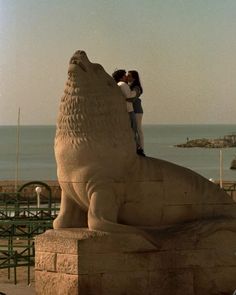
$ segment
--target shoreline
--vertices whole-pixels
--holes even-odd
[[[50,187],[52,194],[52,199],[57,201],[60,200],[61,196],[61,189],[59,184],[57,180],[53,180],[43,181],[40,180],[39,182],[42,182],[46,184]],[[0,180],[0,193],[12,193],[16,192],[15,187],[15,180]],[[25,181],[21,180],[19,181],[18,182],[18,189],[23,185],[32,182],[37,182],[37,180],[29,181]],[[29,192],[31,193],[35,193],[34,189],[32,188],[30,188]]]
[[[59,184],[57,180],[51,180],[43,181],[39,181],[42,182],[48,185],[51,189],[52,195],[52,199],[57,201],[61,199],[61,189]],[[15,191],[15,180],[0,180],[0,193],[14,193]],[[228,190],[232,196],[233,193],[233,196],[236,195],[236,181],[230,180],[223,180],[222,183],[223,187],[227,192]],[[18,189],[23,185],[34,181],[26,181],[20,180],[22,181],[18,181]],[[220,179],[219,181],[218,179],[213,181],[215,184],[220,185]],[[35,193],[34,187],[29,190],[30,193]],[[35,180],[36,183],[38,181],[36,180]]]

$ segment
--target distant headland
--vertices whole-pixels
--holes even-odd
[[[196,147],[205,148],[225,148],[236,147],[236,134],[230,134],[223,137],[224,138],[208,139],[204,138],[189,140],[187,137],[186,143],[179,144],[175,145],[175,147],[190,148]]]

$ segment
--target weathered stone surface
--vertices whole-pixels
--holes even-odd
[[[161,295],[173,295],[171,294],[180,295],[195,295],[193,274],[191,270],[185,270],[179,269],[178,272],[170,270],[169,271],[163,272],[150,272],[149,275],[149,288],[147,292],[142,294],[146,294],[150,295],[152,294]],[[212,294],[207,294],[210,295],[214,295]]]
[[[192,227],[188,225],[167,230],[158,231],[160,242],[159,247],[155,247],[142,237],[135,234],[117,234],[102,233],[84,230],[72,229],[59,231],[51,230],[36,238],[36,255],[37,259],[36,278],[36,287],[38,295],[76,294],[81,295],[103,295],[114,294],[121,295],[125,294],[132,295],[152,295],[177,294],[200,295],[232,294],[236,287],[236,236],[234,231],[219,228],[217,232],[207,221],[201,229],[202,223],[198,223],[198,233],[191,230],[196,228],[196,224]],[[77,245],[77,254],[71,254],[67,243],[62,243],[68,239],[73,240]],[[54,247],[54,254],[47,244],[51,245],[51,238],[56,236],[60,241],[61,248]],[[40,252],[37,248],[37,239],[41,239],[43,235],[44,245],[50,252]],[[42,263],[43,257],[51,263]],[[52,267],[52,261],[56,261],[56,268]],[[143,247],[137,247],[137,241]],[[117,244],[124,245],[120,249]],[[104,250],[101,250],[103,240]],[[127,250],[123,247],[129,244]],[[99,246],[96,254],[96,244]],[[92,249],[91,254],[87,249]]]
[[[94,253],[105,253],[138,251],[147,250],[154,250],[157,248],[144,238],[137,234],[126,234],[128,233],[118,234],[120,233],[115,234],[104,232],[94,231],[88,230],[88,228],[73,228],[69,229],[48,230],[43,234],[36,237],[36,244],[38,251],[42,251],[62,253],[71,254],[78,254],[78,251],[83,251],[81,252],[90,254]],[[92,238],[93,243],[89,243]],[[81,243],[77,244],[78,239]]]
[[[103,289],[102,286],[102,278],[104,274],[100,273],[98,274],[92,274],[80,275],[79,278],[79,295],[104,295]]]
[[[74,275],[51,272],[35,270],[35,285],[36,295],[80,295],[82,294],[79,294],[79,290],[78,283],[79,285],[78,276]]]
[[[56,266],[56,270],[58,273],[75,274],[77,274],[76,275],[80,273],[79,271],[78,262],[79,264],[79,259],[78,255],[70,254],[62,254],[58,253],[57,256]]]
[[[104,274],[102,277],[102,290],[104,295],[114,294],[117,295],[126,294],[135,295],[146,294],[149,292],[148,289],[149,288],[148,283],[149,277],[148,272],[144,271],[134,271],[136,272],[131,272],[127,273],[123,272],[109,273]]]
[[[136,147],[126,108],[126,101],[120,89],[112,77],[106,73],[101,65],[90,62],[84,51],[76,51],[70,60],[68,70],[68,77],[60,105],[55,141],[55,155],[57,163],[58,179],[62,189],[61,207],[60,212],[54,223],[54,229],[86,227],[93,230],[121,233],[142,233],[146,236],[145,227],[160,227],[190,222],[204,218],[214,218],[224,215],[225,218],[232,217],[236,218],[235,202],[229,196],[215,184],[193,171],[163,160],[146,157],[141,157],[136,154]],[[209,205],[229,206],[224,210],[213,210]],[[153,244],[155,239],[151,237]],[[225,139],[230,141],[229,136]]]
[[[232,295],[233,293],[236,289],[236,267],[230,267],[224,266],[226,267],[209,268],[199,269],[201,268],[197,269],[194,270],[195,292],[196,295],[208,295],[221,294]]]
[[[35,257],[35,269],[39,270],[56,271],[56,253],[46,252],[37,251]]]
[[[60,212],[54,223],[55,230],[48,231],[36,239],[37,265],[36,275],[38,295],[56,294],[137,295],[164,295],[175,294],[196,295],[205,294],[212,295],[232,293],[235,289],[235,271],[236,263],[234,254],[236,242],[236,205],[232,198],[216,185],[189,169],[158,159],[138,156],[126,108],[125,100],[116,84],[100,65],[91,63],[83,51],[77,51],[70,60],[67,82],[60,106],[55,142],[55,152],[59,182],[62,189],[61,206]],[[45,264],[42,256],[46,257]]]

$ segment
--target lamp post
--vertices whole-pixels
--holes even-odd
[[[223,188],[223,154],[221,149],[220,152],[220,187]]]
[[[40,195],[42,191],[42,188],[38,186],[35,188],[35,189],[37,196],[37,208],[40,208]]]

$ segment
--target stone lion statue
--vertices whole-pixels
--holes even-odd
[[[68,77],[60,105],[55,141],[55,153],[58,178],[62,191],[60,212],[54,223],[54,229],[64,228],[85,227],[94,230],[113,232],[148,232],[155,228],[164,228],[179,224],[188,224],[200,220],[219,219],[224,220],[223,227],[230,223],[230,227],[235,228],[236,206],[232,198],[216,185],[193,171],[163,160],[147,157],[141,157],[136,154],[136,147],[127,112],[125,99],[112,77],[108,75],[101,65],[90,62],[84,51],[76,51],[69,62]]]

